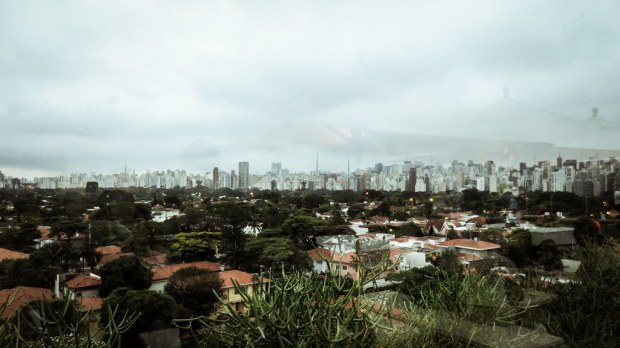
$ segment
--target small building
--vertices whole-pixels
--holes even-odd
[[[551,240],[558,246],[564,246],[571,245],[575,243],[574,234],[573,236],[574,228],[572,227],[532,227],[529,229],[532,239],[532,245],[537,246],[541,244],[545,240]]]
[[[57,276],[57,280],[59,281],[58,292],[56,296],[60,298],[67,298],[73,300],[78,300],[82,298],[93,298],[99,296],[99,288],[101,284],[101,278],[93,274],[86,275],[82,274],[78,274],[63,277],[67,280],[60,282],[62,275]]]
[[[237,312],[246,312],[248,309],[245,304],[241,295],[234,284],[237,283],[238,287],[250,297],[269,281],[269,279],[238,270],[228,270],[217,273],[222,281],[223,298],[228,302],[233,310]]]
[[[318,273],[323,274],[329,273],[334,274],[340,274],[340,276],[349,276],[355,279],[357,275],[356,272],[356,254],[353,250],[345,253],[340,253],[331,251],[325,248],[317,248],[307,251],[307,253],[313,263],[313,270]]]
[[[497,244],[484,241],[471,240],[467,239],[455,239],[439,243],[438,245],[445,248],[452,249],[457,253],[470,254],[483,258],[491,255],[491,253],[498,252],[501,246]]]
[[[156,222],[163,222],[173,217],[182,215],[179,209],[169,208],[159,205],[157,205],[152,208],[151,217],[152,215],[152,220]]]

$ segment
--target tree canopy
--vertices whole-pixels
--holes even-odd
[[[102,267],[100,271],[101,281],[101,285],[99,289],[100,296],[105,297],[117,288],[146,289],[150,287],[151,283],[152,272],[144,267],[139,258],[135,256],[123,256],[108,263]]]
[[[246,244],[246,254],[253,257],[246,262],[245,268],[250,272],[257,272],[261,271],[260,265],[266,270],[271,268],[278,269],[283,267],[287,270],[297,269],[306,271],[311,268],[311,261],[307,254],[297,248],[291,239],[279,237],[259,237],[249,240]]]
[[[214,312],[217,308],[218,302],[218,296],[222,296],[222,281],[216,272],[195,268],[197,267],[187,267],[179,270],[172,275],[165,287],[164,291],[173,298],[176,302],[189,310],[193,316],[208,316]]]
[[[221,233],[217,232],[188,232],[175,235],[170,246],[170,252],[168,259],[172,262],[184,262],[201,261],[205,260],[212,261],[216,261],[216,249],[220,244]]]
[[[173,298],[167,294],[146,290],[134,290],[127,288],[120,288],[113,291],[104,301],[104,306],[108,306],[116,309],[114,318],[110,318],[108,312],[102,312],[101,322],[104,326],[109,324],[112,319],[117,322],[121,322],[126,315],[134,313],[141,313],[134,324],[125,332],[121,336],[122,347],[136,347],[138,344],[138,334],[144,332],[167,328],[170,327],[173,319],[176,315],[177,306]]]

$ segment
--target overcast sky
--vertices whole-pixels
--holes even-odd
[[[346,170],[346,157],[356,161],[352,165],[372,165],[374,158],[358,153],[352,145],[367,134],[360,131],[494,138],[503,133],[513,134],[511,140],[547,142],[567,146],[589,146],[619,151],[618,141],[596,143],[592,132],[573,144],[572,139],[598,106],[598,117],[610,125],[604,133],[613,137],[620,114],[620,1],[384,1],[47,1],[0,1],[0,171],[14,177],[97,171],[109,173],[121,170],[125,165],[138,171],[180,168],[203,174],[218,165],[222,170],[236,169],[237,161],[250,161],[250,172],[265,172],[272,161],[283,161],[283,167],[298,171],[314,169],[317,151],[325,167],[338,162],[332,170]],[[558,136],[554,124],[574,124],[572,137]],[[375,155],[398,161],[403,152],[384,149]],[[455,159],[466,160],[477,156],[455,152]],[[538,124],[539,115],[550,115],[549,120]],[[509,99],[502,91],[509,87]]]

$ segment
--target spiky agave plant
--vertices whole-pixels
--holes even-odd
[[[310,274],[299,272],[285,273],[283,269],[279,274],[270,273],[259,276],[255,287],[257,291],[249,294],[236,283],[234,285],[248,311],[243,313],[237,313],[225,299],[219,298],[225,314],[218,319],[201,317],[192,319],[174,321],[178,326],[191,332],[196,341],[202,346],[293,347],[369,347],[377,340],[377,329],[390,330],[393,326],[385,322],[391,320],[386,314],[385,305],[363,299],[363,284],[371,281],[389,268],[389,254],[385,252],[370,258],[358,248],[359,257],[355,260],[359,275],[357,280],[342,276],[337,267],[335,271],[329,270],[326,275]],[[329,265],[335,265],[334,260],[330,260]],[[265,281],[264,276],[273,280]]]
[[[120,335],[131,327],[135,322],[139,315],[138,313],[126,313],[121,320],[112,320],[105,326],[93,329],[88,325],[94,314],[90,312],[73,312],[76,310],[74,301],[65,300],[52,303],[45,301],[40,301],[21,307],[15,315],[8,316],[0,322],[0,347],[57,348],[65,347],[88,348],[111,347],[120,346]],[[7,307],[14,300],[10,297],[8,302],[0,308],[0,318],[4,314]],[[105,307],[111,317],[115,317],[116,309]]]

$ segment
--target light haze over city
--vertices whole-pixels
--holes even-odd
[[[617,136],[620,132],[619,86],[620,66],[620,3],[616,1],[422,2],[398,1],[383,3],[361,1],[336,3],[324,1],[278,2],[192,1],[177,3],[158,1],[121,2],[7,1],[0,2],[0,171],[14,177],[50,176],[78,172],[121,172],[125,166],[138,171],[180,169],[198,173],[210,172],[215,165],[223,170],[236,170],[239,161],[249,161],[251,173],[265,173],[275,161],[292,172],[314,170],[318,152],[322,169],[336,171],[371,166],[376,162],[396,163],[406,160],[449,163],[452,159],[518,166],[519,161],[552,160],[555,156],[582,159],[620,155]]]

